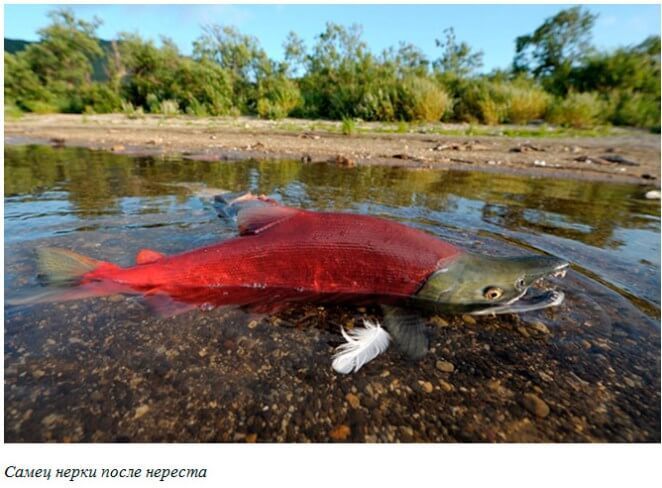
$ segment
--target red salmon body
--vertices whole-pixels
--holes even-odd
[[[461,250],[428,234],[396,222],[374,217],[350,214],[306,211],[276,206],[248,210],[239,215],[240,236],[220,243],[180,254],[166,257],[150,251],[142,251],[136,266],[129,268],[99,268],[83,276],[83,283],[110,282],[147,295],[166,295],[177,301],[192,304],[235,305],[258,304],[305,300],[322,302],[333,300],[345,301],[358,297],[408,297],[416,293],[428,277],[446,261],[460,254]]]

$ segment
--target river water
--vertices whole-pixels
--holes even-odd
[[[298,307],[275,316],[255,317],[240,313],[197,310],[168,320],[155,317],[137,299],[118,296],[28,307],[5,307],[5,438],[9,441],[460,441],[648,441],[660,440],[660,202],[644,199],[648,188],[638,185],[527,177],[476,172],[423,170],[372,166],[352,168],[287,161],[208,162],[168,158],[131,157],[87,150],[41,146],[10,146],[5,149],[5,297],[39,289],[33,249],[42,246],[62,247],[121,265],[130,265],[141,247],[171,254],[232,237],[236,229],[217,217],[210,198],[220,190],[262,192],[295,207],[369,214],[398,220],[473,251],[499,255],[545,253],[568,259],[573,270],[555,284],[566,293],[566,302],[556,309],[493,318],[441,317],[430,322],[432,351],[420,364],[405,360],[393,348],[353,376],[339,377],[330,369],[330,355],[341,340],[338,327],[379,311],[351,308]]]

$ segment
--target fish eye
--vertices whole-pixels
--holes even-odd
[[[495,300],[499,298],[503,295],[503,291],[501,288],[495,287],[486,287],[483,292],[483,296],[489,300]]]
[[[516,288],[521,290],[525,288],[525,282],[524,278],[520,278],[516,281],[515,286]]]

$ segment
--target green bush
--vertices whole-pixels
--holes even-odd
[[[174,100],[162,100],[159,105],[159,113],[167,117],[178,115],[180,113],[179,108],[179,104]]]
[[[258,90],[257,113],[261,118],[270,119],[281,119],[287,117],[297,106],[300,102],[301,98],[301,94],[297,86],[293,81],[281,76],[267,78],[260,81]]]
[[[363,120],[374,121],[391,121],[395,120],[395,105],[393,101],[396,97],[393,93],[395,92],[394,87],[385,86],[383,87],[370,87],[366,89],[355,109],[355,115]]]
[[[81,105],[80,110],[75,110],[76,113],[86,112],[89,113],[112,113],[121,109],[121,99],[118,93],[112,90],[109,85],[101,83],[93,83],[82,88],[80,96],[81,100]]]
[[[13,102],[9,100],[5,99],[5,103],[4,110],[5,119],[20,119],[23,115],[23,111]]]
[[[509,86],[509,92],[508,121],[517,124],[525,124],[533,120],[542,119],[547,111],[551,98],[542,88],[533,86],[526,87],[514,86]]]
[[[399,101],[400,114],[404,120],[417,121],[436,122],[441,120],[445,113],[452,106],[451,99],[447,92],[434,81],[430,79],[421,77],[410,77],[403,82],[400,88]]]
[[[22,105],[30,112],[38,114],[47,114],[56,113],[60,112],[60,107],[56,104],[44,101],[38,100],[23,100]]]
[[[123,100],[121,102],[121,109],[124,114],[127,118],[132,119],[144,118],[144,111],[142,106],[134,107],[133,103]]]
[[[571,92],[564,98],[556,98],[549,109],[546,120],[554,124],[564,126],[576,128],[590,128],[605,122],[606,118],[607,104],[595,93],[591,92],[581,93]]]
[[[356,121],[353,119],[348,117],[344,117],[342,120],[341,131],[343,135],[349,136],[353,135],[356,131]]]
[[[611,110],[609,119],[613,124],[618,125],[630,126],[655,129],[660,127],[660,99],[654,95],[624,91],[615,91],[610,93],[609,102]]]
[[[458,120],[473,123],[480,122],[492,125],[507,121],[509,109],[509,92],[505,84],[494,82],[484,79],[457,79],[453,85],[456,99],[454,116]]]

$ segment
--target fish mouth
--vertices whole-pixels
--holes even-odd
[[[505,303],[498,305],[471,312],[472,315],[486,315],[495,314],[518,313],[533,311],[560,305],[564,301],[565,295],[562,291],[551,289],[542,290],[538,287],[544,287],[546,278],[564,278],[569,267],[569,263],[562,263],[544,275],[538,278],[519,295]]]

